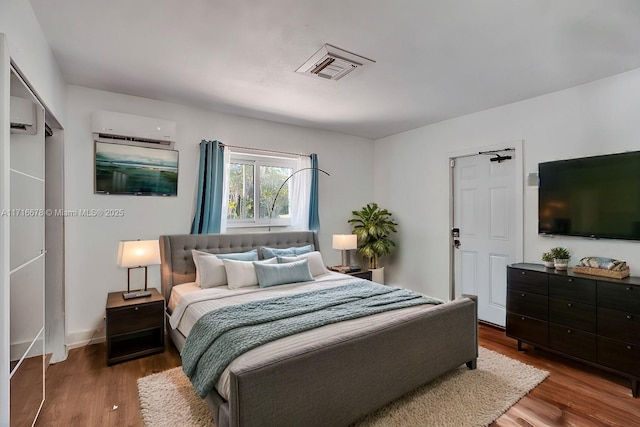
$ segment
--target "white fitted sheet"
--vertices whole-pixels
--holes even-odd
[[[380,313],[362,318],[354,319],[324,326],[273,341],[251,350],[236,358],[223,372],[216,386],[218,393],[228,401],[230,386],[230,371],[236,369],[248,369],[277,361],[292,355],[307,352],[331,344],[344,341],[384,327],[389,327],[409,320],[432,308],[432,305],[421,305]],[[359,280],[347,275],[333,272],[316,277],[316,281],[264,288],[260,288],[256,286],[231,290],[225,286],[206,289],[201,289],[193,284],[178,285],[173,287],[170,302],[176,298],[170,319],[171,327],[179,331],[186,337],[199,317],[210,311],[224,306],[244,303],[250,301],[310,291],[329,287],[344,286]]]

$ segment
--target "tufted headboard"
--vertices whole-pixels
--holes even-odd
[[[174,285],[195,281],[195,267],[190,250],[194,249],[209,252],[215,254],[221,253],[244,252],[262,246],[277,248],[284,248],[302,246],[313,244],[316,250],[320,250],[317,234],[312,231],[286,231],[282,232],[263,232],[236,234],[199,234],[165,235],[159,237],[161,261],[161,281],[162,293],[168,302],[171,294],[171,290]],[[259,252],[259,257],[263,255]]]

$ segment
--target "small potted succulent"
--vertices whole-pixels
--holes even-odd
[[[543,263],[546,268],[554,268],[554,258],[551,252],[546,252],[542,253],[541,259]]]
[[[550,252],[554,260],[554,268],[557,270],[567,270],[571,254],[569,250],[565,248],[561,247],[555,247],[557,248],[552,248]]]

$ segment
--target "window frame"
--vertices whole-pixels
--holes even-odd
[[[291,168],[293,174],[299,169],[298,159],[290,157],[267,155],[252,154],[240,152],[231,152],[229,158],[229,164],[240,163],[253,164],[254,168],[254,219],[232,219],[227,216],[227,228],[234,228],[265,227],[273,226],[282,227],[287,227],[291,226],[291,213],[294,201],[291,196],[292,190],[292,180],[288,180],[289,192],[289,212],[290,214],[288,218],[260,218],[260,207],[259,203],[260,197],[260,166]],[[227,186],[226,191],[228,204],[228,197],[230,181],[230,167],[227,173]]]

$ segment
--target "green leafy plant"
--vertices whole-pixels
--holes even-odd
[[[554,247],[556,248],[552,248],[550,252],[553,258],[554,259],[558,259],[567,260],[571,257],[571,253],[568,249],[561,247]]]
[[[554,258],[551,252],[543,252],[541,256],[541,260],[544,262],[551,262],[555,259]]]
[[[395,242],[390,237],[391,234],[397,232],[397,224],[392,218],[392,214],[386,209],[382,209],[375,203],[369,203],[359,211],[352,211],[353,218],[348,221],[353,227],[352,232],[357,235],[358,241],[358,252],[365,258],[369,260],[370,268],[374,269],[378,267],[378,262],[380,257],[390,254],[396,246]]]

